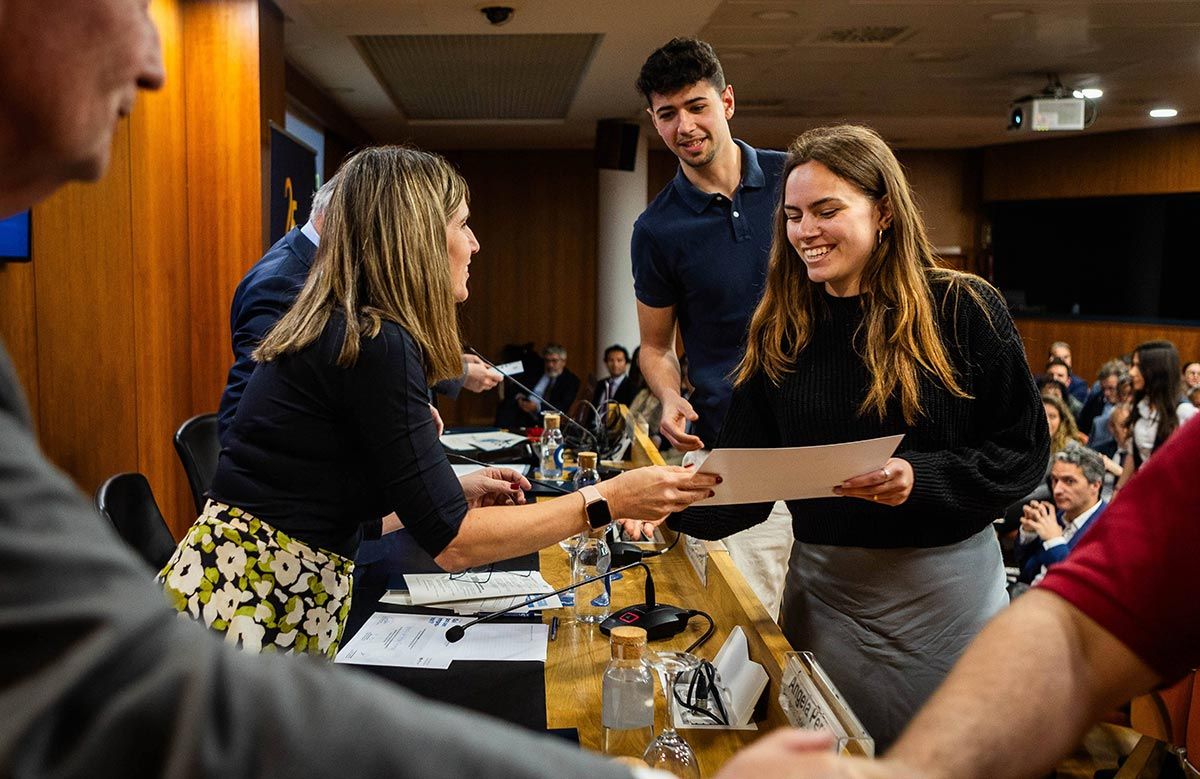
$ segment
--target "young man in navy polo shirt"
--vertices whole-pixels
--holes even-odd
[[[735,111],[734,93],[711,46],[700,40],[675,38],[649,56],[635,85],[646,99],[654,127],[666,145],[680,160],[679,172],[636,220],[632,238],[632,257],[641,339],[640,369],[663,408],[660,432],[674,446],[701,461],[706,448],[715,445],[731,396],[730,373],[742,357],[748,323],[763,290],[785,154],[756,149],[732,137],[728,123]],[[790,516],[781,502],[765,524],[726,539],[731,554],[772,616],[776,615],[791,542]],[[680,371],[675,352],[675,326],[680,328],[695,390],[689,401],[680,394]]]

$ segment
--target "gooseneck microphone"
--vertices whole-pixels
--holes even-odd
[[[654,596],[652,577],[646,564],[638,561],[574,583],[551,593],[534,595],[522,602],[505,609],[483,615],[462,625],[454,625],[447,629],[445,636],[448,642],[453,643],[462,639],[467,628],[483,622],[491,621],[508,613],[524,608],[531,603],[568,592],[584,585],[607,578],[617,573],[639,566],[646,570],[647,578],[647,598],[651,600]]]

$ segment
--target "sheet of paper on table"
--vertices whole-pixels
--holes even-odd
[[[722,483],[714,487],[715,496],[699,501],[695,505],[719,505],[828,497],[834,497],[833,488],[846,480],[881,468],[895,451],[904,436],[896,435],[866,440],[817,446],[759,449],[717,449],[707,458],[697,471],[721,474]]]
[[[340,649],[336,659],[337,663],[446,669],[456,660],[493,661],[546,661],[548,626],[541,623],[478,624],[465,631],[465,635],[459,642],[449,643],[444,635],[449,627],[469,621],[466,617],[433,616],[377,612],[373,614],[349,642]]]
[[[405,579],[412,601],[412,605],[422,605],[443,604],[457,601],[507,597],[522,595],[543,595],[554,591],[538,571],[490,571],[478,572],[470,571],[459,574],[406,574]]]
[[[485,451],[494,451],[504,449],[527,440],[525,436],[498,430],[465,433],[443,434],[440,439],[441,443],[448,448],[460,451],[476,450]]]
[[[462,477],[483,469],[485,466],[473,464],[451,464],[456,477]],[[518,464],[498,463],[493,467],[499,467],[514,470],[523,475],[529,475],[530,466],[526,464]]]

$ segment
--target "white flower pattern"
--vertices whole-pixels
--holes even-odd
[[[278,647],[282,651],[320,654],[332,659],[336,653],[350,605],[352,562],[338,555],[315,549],[287,536],[282,545],[276,530],[238,509],[210,501],[158,577],[180,612],[226,634],[226,640],[254,652],[266,646]]]

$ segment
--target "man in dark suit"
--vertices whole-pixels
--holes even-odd
[[[1021,571],[1017,581],[1028,584],[1038,580],[1049,567],[1065,560],[1087,529],[1104,511],[1106,503],[1099,498],[1105,470],[1101,457],[1093,451],[1082,447],[1073,447],[1056,454],[1051,471],[1053,504],[1042,501],[1032,501],[1024,507],[1016,558]]]
[[[250,355],[269,330],[289,308],[305,282],[315,257],[324,215],[336,180],[336,175],[319,188],[313,199],[310,219],[305,225],[293,229],[271,247],[262,258],[251,267],[236,289],[231,307],[231,332],[234,358],[220,402],[218,413],[219,434],[223,442],[232,423],[238,403],[255,366]]]
[[[604,356],[604,360],[610,376],[597,381],[593,394],[592,403],[598,410],[611,401],[630,406],[637,390],[629,376],[629,355],[626,348],[617,343],[606,348]]]
[[[517,393],[516,400],[518,412],[516,416],[517,426],[537,426],[541,424],[541,412],[548,409],[539,398],[545,399],[550,406],[568,413],[579,392],[581,383],[578,377],[566,367],[567,355],[565,348],[558,344],[550,343],[543,350],[544,370],[541,376],[531,383],[523,382],[533,390],[534,397],[524,393]]]

